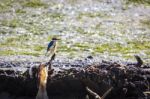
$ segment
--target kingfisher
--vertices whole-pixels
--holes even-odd
[[[53,37],[51,41],[49,43],[47,47],[47,50],[45,55],[46,57],[47,53],[49,53],[53,56],[56,52],[57,48],[57,40],[61,40],[55,37]]]

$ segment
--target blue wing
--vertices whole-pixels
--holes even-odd
[[[47,51],[54,45],[54,41],[52,41],[48,44]]]

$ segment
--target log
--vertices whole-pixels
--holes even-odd
[[[49,68],[49,75],[47,83],[47,92],[50,99],[85,99],[88,95],[90,99],[95,99],[95,96],[94,96],[88,92],[94,92],[97,96],[101,96],[102,98],[103,99],[126,99],[133,98],[131,99],[144,98],[150,98],[149,91],[150,93],[150,65],[148,64],[143,64],[142,60],[139,61],[139,56],[137,62],[138,63],[129,64],[127,63],[125,64],[117,62],[107,61],[103,61],[98,64],[93,64],[84,66],[74,65],[67,67],[53,66],[52,62],[44,63],[52,65],[52,68]],[[20,67],[15,65],[21,64],[22,63],[3,62],[0,65],[0,98],[5,93],[9,94],[9,96],[13,96],[13,99],[17,99],[19,97],[28,97],[23,99],[35,98],[36,95],[38,90],[37,83],[37,77],[38,65],[41,65],[37,61],[33,67],[34,62],[33,64],[32,62],[32,66]],[[4,64],[5,63],[5,66],[3,66]],[[11,67],[14,66],[13,68]]]

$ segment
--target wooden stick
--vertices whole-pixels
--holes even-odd
[[[88,87],[86,87],[87,92],[90,92],[88,93],[95,97],[95,99],[102,99],[97,93],[93,91]]]
[[[139,56],[135,55],[136,61],[137,59],[137,64],[136,65],[137,67],[141,67],[142,64],[143,66],[143,61],[142,60]]]
[[[142,93],[146,94],[149,94],[150,96],[150,91],[147,91]]]
[[[95,97],[95,99],[105,99],[108,94],[110,93],[113,88],[114,87],[109,88],[104,94],[101,98],[97,93],[93,91],[88,87],[86,87],[86,89],[91,95]]]
[[[104,98],[110,93],[113,88],[112,86],[111,88],[110,88],[103,94],[102,99],[106,99]]]

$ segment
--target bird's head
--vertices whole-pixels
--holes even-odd
[[[59,38],[53,37],[52,40],[61,40]]]

